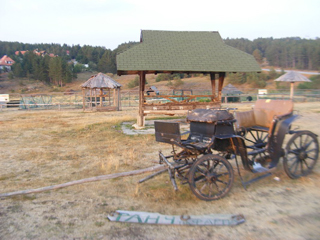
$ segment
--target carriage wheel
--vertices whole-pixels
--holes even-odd
[[[287,154],[283,161],[284,170],[290,178],[295,179],[307,175],[311,172],[317,161],[319,152],[319,146],[318,141],[316,135],[311,132],[307,131],[302,131],[294,134],[287,144],[286,149]]]
[[[247,134],[247,136],[245,136],[245,140],[247,141],[247,147],[252,148],[262,148],[266,146],[267,145],[268,137],[268,132],[262,131],[253,130],[249,130]]]
[[[234,176],[233,169],[230,163],[224,158],[220,156],[216,155],[209,154],[203,156],[196,161],[192,166],[189,173],[189,184],[192,191],[199,199],[207,201],[217,200],[225,196],[230,190],[232,186],[234,180]]]

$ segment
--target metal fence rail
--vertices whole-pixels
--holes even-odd
[[[13,110],[17,109],[26,110],[38,110],[53,109],[57,110],[70,109],[81,109],[83,106],[83,97],[81,92],[68,92],[66,93],[31,94],[10,94],[10,102],[0,102],[0,110]],[[289,90],[268,90],[268,94],[258,95],[258,89],[240,89],[244,93],[235,95],[222,95],[223,102],[230,102],[237,98],[237,101],[244,102],[251,98],[251,101],[255,101],[262,98],[279,99],[289,99],[290,95]],[[320,102],[320,89],[314,89],[310,90],[296,90],[294,94],[294,102]],[[120,92],[121,98],[120,96],[121,107],[139,107],[139,91],[135,90],[122,90]],[[189,94],[196,95],[210,95],[211,91],[206,89],[178,90],[163,90],[159,89],[160,95],[174,95],[178,98],[183,95],[184,96]],[[147,99],[151,101],[159,100],[155,94],[154,97],[150,96]],[[197,99],[197,101],[206,101],[206,99]],[[113,102],[112,98],[110,102]]]

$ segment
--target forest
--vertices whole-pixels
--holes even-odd
[[[70,46],[66,44],[31,44],[25,43],[0,41],[0,56],[7,55],[16,62],[13,66],[13,70],[9,76],[10,78],[19,77],[26,77],[39,80],[49,84],[57,85],[61,85],[66,82],[71,82],[83,68],[83,64],[87,64],[90,71],[97,71],[105,73],[116,73],[116,55],[138,43],[132,42],[120,44],[116,49],[112,50],[101,46],[77,45]],[[313,70],[320,71],[320,38],[314,40],[308,39],[302,39],[298,37],[287,38],[276,39],[270,38],[259,38],[252,41],[244,38],[234,39],[223,39],[226,44],[253,55],[258,62],[263,66],[269,66],[283,68]],[[265,81],[265,76],[255,75],[249,77],[262,86]],[[238,82],[251,81],[246,78],[235,75],[230,77],[234,83]],[[45,51],[46,54],[39,56],[33,53],[34,50],[41,51]],[[15,51],[27,51],[24,55],[20,54],[16,55]],[[69,64],[72,59],[76,60],[78,64]],[[49,54],[53,54],[57,57],[50,57]]]
[[[298,37],[294,38],[283,38],[279,39],[267,38],[259,38],[252,41],[243,38],[239,39],[224,39],[225,43],[231,46],[246,52],[253,55],[260,64],[264,64],[275,67],[284,68],[300,69],[309,70],[313,70],[320,71],[320,37],[314,40],[308,39],[302,39]]]

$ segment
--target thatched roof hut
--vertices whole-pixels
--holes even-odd
[[[107,75],[106,75],[102,73],[98,73],[98,74],[91,77],[91,78],[81,85],[82,88],[88,88],[95,89],[93,88],[106,89],[104,88],[111,89],[120,88],[122,85],[117,82]]]
[[[94,106],[97,111],[110,110],[120,110],[120,91],[121,85],[109,76],[102,73],[98,73],[98,74],[93,76],[85,82],[86,83],[81,84],[83,95],[83,111],[88,107],[92,110]],[[113,96],[111,96],[111,89],[113,89]]]

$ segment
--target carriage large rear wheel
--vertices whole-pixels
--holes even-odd
[[[293,135],[287,144],[286,149],[286,156],[283,161],[284,170],[290,178],[295,179],[307,175],[311,172],[315,165],[318,159],[319,151],[319,147],[318,140],[315,134],[309,131],[302,131]]]
[[[220,156],[216,155],[209,154],[203,156],[196,161],[192,166],[189,173],[189,182],[190,188],[195,195],[201,200],[210,201],[219,199],[225,196],[231,189],[233,184],[234,178],[234,174],[233,169],[230,163],[224,158]]]

